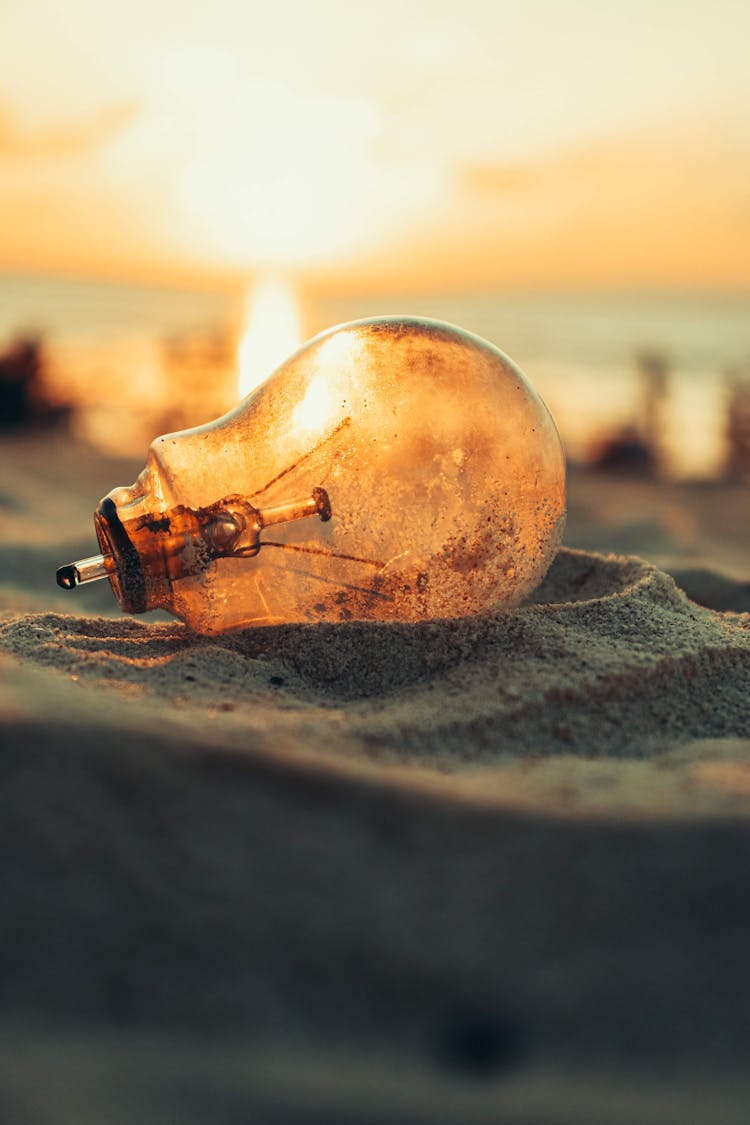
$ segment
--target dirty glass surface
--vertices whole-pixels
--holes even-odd
[[[487,342],[443,323],[408,318],[381,318],[340,326],[310,341],[235,409],[209,425],[157,438],[150,448],[146,467],[133,487],[115,489],[98,509],[100,545],[114,559],[113,587],[124,609],[166,608],[201,632],[285,622],[373,618],[407,620],[459,616],[518,602],[542,579],[560,542],[565,518],[565,466],[560,439],[548,409],[513,362]]]

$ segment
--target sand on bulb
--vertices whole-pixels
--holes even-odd
[[[201,633],[286,622],[391,619],[406,621],[462,616],[518,602],[542,580],[560,543],[565,519],[565,462],[559,435],[548,409],[516,365],[493,345],[454,326],[419,318],[381,317],[345,324],[313,338],[232,411],[210,424],[157,438],[150,447],[146,466],[133,486],[114,489],[96,508],[95,523],[101,554],[59,569],[58,583],[67,588],[106,576],[123,611],[166,609]]]

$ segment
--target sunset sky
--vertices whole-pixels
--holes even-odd
[[[228,278],[276,269],[328,287],[459,288],[463,286],[664,286],[737,289],[750,285],[750,9],[746,0],[464,0],[464,4],[405,0],[244,3],[214,0],[209,4],[140,0],[118,5],[97,0],[0,0],[0,269],[159,279]]]

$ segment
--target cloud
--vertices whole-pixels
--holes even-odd
[[[453,165],[452,195],[439,215],[426,220],[388,261],[382,255],[376,266],[385,284],[392,275],[409,276],[414,287],[438,288],[436,278],[453,287],[537,287],[604,286],[746,287],[750,282],[750,212],[746,186],[750,177],[750,128],[728,112],[721,116],[663,121],[643,129],[609,134],[587,144],[560,146],[553,152],[528,160],[460,161]],[[368,284],[373,288],[375,268],[369,268]]]
[[[126,102],[105,108],[87,120],[36,128],[30,128],[15,118],[11,112],[0,107],[0,160],[24,162],[81,156],[98,150],[118,136],[134,118],[138,110],[138,103]]]
[[[527,161],[513,162],[498,161],[468,162],[457,167],[455,181],[459,193],[477,200],[501,201],[557,188],[563,183],[590,182],[618,170],[621,163],[629,158],[618,146],[623,142],[604,142],[600,144],[572,147],[557,153]]]
[[[555,197],[561,205],[593,199],[603,207],[620,202],[624,205],[672,204],[672,200],[699,200],[709,195],[731,199],[740,192],[744,195],[750,167],[750,131],[745,123],[727,114],[717,118],[664,120],[644,129],[614,132],[578,145],[569,145],[527,161],[510,162],[504,161],[460,162],[453,171],[456,195],[473,204],[501,204],[520,196],[530,201],[543,196]]]
[[[484,198],[512,196],[534,190],[538,183],[539,176],[537,168],[528,165],[497,163],[472,163],[461,169],[459,174],[460,186],[469,194]]]

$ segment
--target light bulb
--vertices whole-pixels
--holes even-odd
[[[458,328],[423,318],[386,317],[353,322],[323,333],[306,344],[231,412],[207,425],[157,438],[150,447],[146,466],[132,487],[114,489],[96,508],[95,523],[101,554],[60,568],[56,579],[65,589],[106,576],[122,609],[131,613],[165,608],[200,633],[287,622],[458,617],[518,602],[541,581],[559,545],[565,520],[565,462],[560,439],[550,413],[517,366],[493,345]]]

